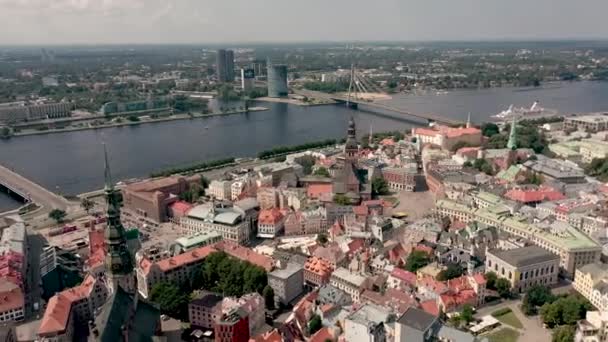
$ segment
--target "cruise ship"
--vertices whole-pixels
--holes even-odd
[[[535,101],[530,108],[521,107],[517,108],[512,105],[509,106],[507,110],[502,111],[497,114],[492,116],[492,118],[504,120],[507,119],[513,119],[514,117],[518,119],[527,118],[536,118],[549,116],[553,116],[557,114],[557,110],[547,109],[541,107],[538,101]]]

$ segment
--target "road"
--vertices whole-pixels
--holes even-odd
[[[506,307],[510,308],[515,315],[523,325],[525,329],[518,329],[512,326],[512,328],[520,333],[518,341],[551,342],[551,334],[550,330],[544,328],[539,316],[526,316],[520,311],[519,306],[522,302],[519,300],[508,300],[495,305],[487,306],[478,309],[475,315],[476,318],[480,318],[486,315],[488,315],[495,311]]]
[[[31,201],[42,207],[45,212],[49,212],[54,209],[67,210],[69,206],[69,202],[65,198],[54,193],[13,171],[5,167],[0,165],[0,182],[9,188],[16,189],[28,195]]]

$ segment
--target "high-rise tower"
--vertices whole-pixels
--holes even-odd
[[[221,49],[217,51],[217,58],[216,63],[218,80],[221,82],[230,82],[234,81],[234,52],[231,50],[227,50]]]
[[[120,201],[119,194],[112,182],[107,150],[104,143],[104,157],[105,167],[104,172],[105,184],[104,188],[107,206],[107,226],[104,233],[106,249],[105,265],[106,269],[107,285],[112,292],[116,291],[118,286],[129,293],[135,293],[135,279],[133,273],[133,263],[132,258],[127,246],[125,231],[120,219]]]

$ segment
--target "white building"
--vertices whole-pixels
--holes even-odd
[[[250,237],[250,221],[245,219],[243,213],[232,208],[216,208],[214,203],[207,203],[197,206],[188,211],[186,216],[180,218],[179,225],[183,232],[189,235],[193,235],[208,231],[214,231],[220,234],[224,240],[232,241],[244,245],[248,244]]]
[[[207,190],[207,195],[212,197],[218,200],[232,200],[232,194],[231,190],[232,182],[227,180],[220,181],[216,180],[211,181]]]
[[[347,268],[340,267],[335,270],[332,274],[330,278],[330,284],[335,287],[345,292],[350,295],[353,302],[358,302],[360,298],[360,294],[363,292],[366,287],[367,283],[367,278],[362,276],[359,274],[351,272]]]

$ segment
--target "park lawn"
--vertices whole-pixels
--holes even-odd
[[[512,329],[508,328],[504,328],[502,329],[494,332],[483,336],[488,338],[489,342],[515,342],[518,340],[519,334],[518,332]]]
[[[518,329],[523,329],[523,326],[519,319],[515,316],[515,315],[512,311],[502,315],[496,316],[493,313],[492,316],[493,316],[502,323]]]

